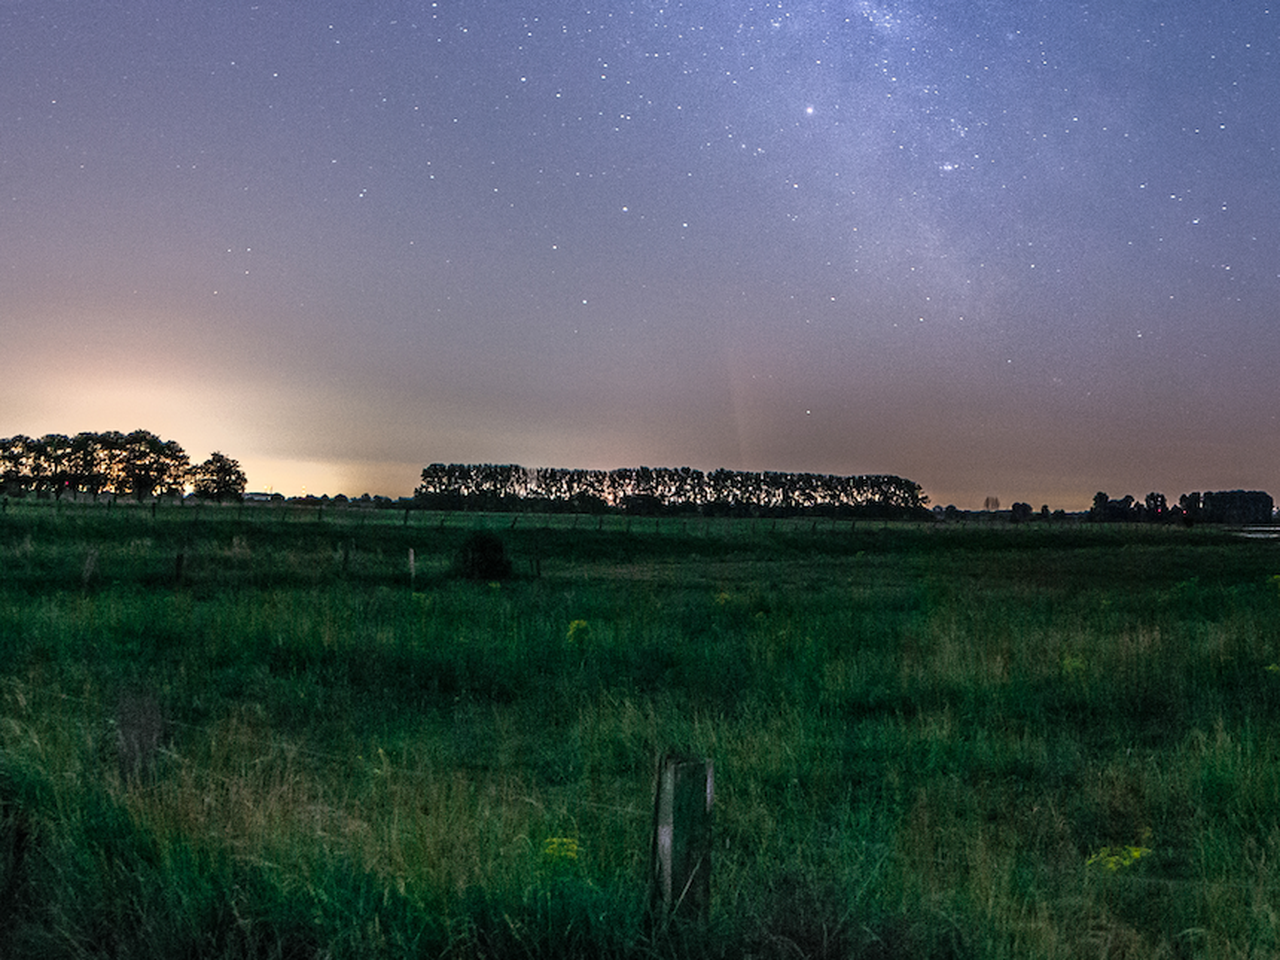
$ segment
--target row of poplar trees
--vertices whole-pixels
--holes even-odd
[[[553,468],[527,468],[516,465],[434,463],[424,469],[415,496],[422,505],[434,508],[469,507],[484,509],[508,509],[531,504],[563,509],[590,510],[620,509],[638,513],[665,512],[731,513],[758,512],[773,514],[858,512],[900,515],[923,511],[928,500],[919,484],[893,475],[842,476],[808,473],[735,471],[723,469],[707,472],[690,468],[645,467],[596,470]]]

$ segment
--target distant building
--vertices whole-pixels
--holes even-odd
[[[263,492],[245,492],[242,498],[244,502],[271,502],[277,498],[283,499],[282,495]]]

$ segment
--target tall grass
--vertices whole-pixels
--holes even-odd
[[[1079,528],[965,529],[695,521],[597,530],[596,524],[390,514],[103,508],[12,504],[0,521],[0,948],[4,957],[617,956],[895,957],[1270,956],[1280,947],[1280,771],[1280,594],[1272,545],[1206,532]],[[643,924],[653,759],[674,745],[715,758],[717,784],[712,916],[707,926],[655,941]],[[453,558],[473,526],[498,531],[515,562],[516,579],[491,584],[452,577]],[[411,590],[406,560],[412,547],[419,571]]]

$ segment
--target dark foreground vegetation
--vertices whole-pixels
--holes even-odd
[[[521,518],[364,511],[70,505],[23,500],[0,513],[0,956],[7,958],[632,957],[887,958],[1270,957],[1280,949],[1280,545],[1206,528],[1111,525],[984,526],[713,519]],[[654,756],[675,745],[716,761],[713,903],[705,925],[653,935],[643,922]]]

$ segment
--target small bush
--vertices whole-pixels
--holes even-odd
[[[459,574],[466,579],[477,581],[500,581],[510,578],[512,571],[512,562],[507,556],[504,542],[495,534],[488,531],[477,531],[472,533],[464,540],[458,555],[457,566]]]

